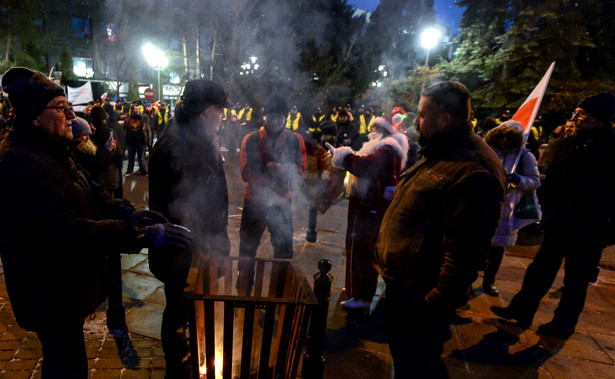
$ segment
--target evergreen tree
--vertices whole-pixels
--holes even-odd
[[[405,78],[409,70],[424,63],[425,57],[425,51],[420,45],[420,34],[423,29],[435,24],[435,12],[433,8],[434,0],[381,0],[379,5],[370,18],[370,22],[367,28],[366,38],[369,42],[370,48],[369,54],[374,61],[373,67],[376,68],[380,65],[384,65],[390,75],[394,78]]]
[[[10,67],[17,65],[24,66],[45,72],[46,66],[43,56],[45,55],[44,44],[44,40],[40,38],[41,30],[44,26],[44,15],[38,11],[36,0],[6,1],[4,0],[0,2],[0,29],[3,30],[3,35],[0,39],[0,50],[1,54],[0,69],[3,72]]]
[[[56,69],[62,72],[62,82],[69,82],[78,79],[73,70],[73,60],[69,50],[65,45],[60,59],[60,67]]]
[[[503,108],[516,109],[526,98],[541,78],[553,60],[557,63],[540,112],[556,122],[560,122],[576,103],[585,96],[608,87],[611,83],[598,83],[596,73],[581,70],[580,62],[586,51],[593,51],[595,45],[588,32],[592,19],[586,16],[599,11],[598,2],[590,0],[582,3],[565,0],[548,0],[537,2],[518,0],[499,1],[491,7],[483,0],[463,0],[459,4],[467,7],[460,25],[460,33],[455,42],[459,44],[455,59],[443,65],[450,78],[463,81],[472,90],[474,107],[479,118],[495,114]]]

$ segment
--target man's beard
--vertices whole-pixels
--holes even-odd
[[[83,141],[76,146],[77,150],[82,153],[91,155],[95,155],[97,150],[97,148],[95,144],[89,139],[87,141]]]

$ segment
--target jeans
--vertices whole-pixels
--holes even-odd
[[[145,154],[146,144],[138,142],[136,143],[127,143],[128,160],[127,173],[132,173],[134,170],[134,165],[135,155],[137,155],[139,166],[140,174],[144,175],[147,174],[147,167],[145,161]]]

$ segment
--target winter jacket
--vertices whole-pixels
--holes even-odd
[[[99,186],[88,180],[70,152],[68,142],[52,142],[35,127],[22,136],[11,136],[12,142],[5,141],[0,158],[0,252],[3,263],[8,294],[18,323],[23,329],[32,330],[55,326],[59,320],[78,321],[92,313],[105,297],[103,279],[106,252],[124,252],[127,247],[134,247],[138,231],[130,224],[119,219],[133,209],[127,201],[114,199]]]
[[[502,205],[499,225],[494,236],[493,243],[494,246],[503,247],[512,246],[516,243],[518,230],[527,225],[539,221],[540,217],[540,207],[535,191],[540,185],[540,176],[536,160],[533,154],[524,147],[520,150],[523,144],[523,131],[521,127],[511,126],[502,123],[501,125],[489,131],[485,138],[485,142],[493,149],[502,163],[507,174],[513,172],[513,167],[517,162],[517,166],[514,172],[520,176],[520,181],[518,185],[507,185],[506,199]],[[534,199],[538,212],[538,219],[519,219],[513,215],[514,209],[523,195],[529,191]],[[505,151],[501,151],[497,146],[497,136],[506,133],[512,133],[516,135],[518,142],[517,146]]]
[[[241,148],[240,163],[241,176],[246,184],[245,198],[250,199],[265,205],[289,203],[291,198],[292,181],[298,180],[307,167],[306,151],[303,139],[299,134],[283,129],[274,137],[269,136],[264,128],[258,131],[249,134],[244,137]],[[271,163],[279,163],[281,167],[272,167]]]
[[[422,149],[423,158],[403,174],[381,224],[374,259],[377,270],[386,279],[405,285],[414,290],[425,292],[427,302],[444,309],[452,310],[466,303],[471,283],[477,278],[477,272],[484,267],[492,236],[498,224],[501,203],[504,198],[506,180],[503,168],[496,155],[482,139],[469,131],[448,133],[446,138],[430,144]]]
[[[358,127],[352,122],[348,121],[347,123],[337,125],[337,147],[348,146],[357,151],[361,148],[362,142]]]
[[[555,149],[553,160],[547,169],[542,186],[537,190],[543,212],[542,225],[547,230],[559,229],[564,233],[583,240],[598,240],[607,245],[615,243],[615,168],[615,130],[609,125],[590,133],[580,133],[564,139]]]
[[[370,141],[364,144],[361,150],[353,154],[353,150],[349,147],[343,147],[336,149],[333,159],[334,166],[347,169],[351,174],[349,185],[350,189],[349,196],[358,200],[364,205],[370,206],[375,211],[383,213],[389,203],[384,198],[385,187],[396,185],[402,168],[404,167],[408,149],[408,139],[402,134],[396,133],[375,141]]]
[[[135,115],[130,117],[125,120],[124,125],[126,132],[126,144],[129,145],[140,144],[151,145],[152,141],[152,134],[149,121],[149,116],[141,114],[139,115]]]
[[[222,158],[212,141],[206,136],[201,124],[178,124],[176,119],[172,119],[170,124],[156,143],[149,159],[149,208],[160,212],[168,218],[171,222],[188,227],[192,231],[198,246],[208,252],[221,253],[228,256],[230,247],[216,246],[216,241],[221,240],[225,245],[228,238],[227,232],[228,218],[228,188]]]

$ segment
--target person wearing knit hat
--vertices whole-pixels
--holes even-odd
[[[332,156],[333,166],[347,170],[350,174],[348,185],[349,189],[348,222],[346,233],[346,263],[345,292],[349,299],[341,303],[342,308],[349,310],[368,309],[376,292],[378,273],[373,266],[372,255],[381,220],[391,200],[392,191],[405,164],[409,147],[408,141],[405,135],[397,132],[386,119],[379,117],[371,122],[371,131],[368,136],[369,141],[364,143],[359,151],[354,151],[348,146],[336,148],[327,142],[326,144]]]
[[[289,108],[285,98],[275,94],[268,97],[264,105],[265,126],[259,130],[244,136],[240,151],[240,170],[242,178],[246,183],[246,187],[240,229],[239,256],[252,258],[256,256],[262,235],[267,228],[271,235],[271,241],[276,259],[291,259],[293,255],[292,196],[293,183],[297,183],[307,166],[306,147],[302,136],[284,127]],[[250,294],[253,282],[254,266],[249,264],[240,268],[249,279],[247,293],[242,290],[242,295]]]
[[[176,331],[188,322],[187,304],[183,297],[186,280],[193,254],[206,254],[211,257],[229,255],[231,246],[227,231],[228,217],[228,191],[223,159],[215,143],[227,102],[225,90],[218,84],[208,80],[198,79],[187,82],[181,101],[176,108],[175,115],[154,146],[149,159],[149,208],[163,214],[172,222],[184,225],[195,233],[195,248],[189,251],[178,251],[173,254],[159,249],[149,249],[149,267],[151,272],[164,283],[165,305],[160,331],[167,378],[187,378],[192,376],[187,340]]]
[[[352,148],[352,149],[356,151],[360,149],[363,142],[360,135],[358,126],[351,120],[350,113],[346,110],[343,109],[339,111],[336,122],[337,126],[337,146],[335,147],[348,146]]]
[[[604,247],[615,243],[615,170],[615,133],[611,121],[615,113],[615,96],[609,93],[601,93],[586,98],[578,104],[570,120],[574,125],[576,133],[564,139],[554,147],[553,158],[546,170],[538,194],[543,212],[541,224],[544,231],[543,243],[526,272],[521,290],[512,299],[507,307],[492,306],[492,311],[500,317],[515,321],[525,328],[530,326],[543,298],[549,290],[564,260],[564,284],[561,297],[551,321],[538,327],[537,334],[557,338],[567,338],[574,333],[579,317],[583,310],[589,283],[597,280],[600,258]]]
[[[176,225],[168,224],[152,211],[136,211],[127,200],[114,199],[86,174],[71,153],[70,146],[73,135],[72,126],[75,116],[61,88],[39,72],[20,67],[8,69],[2,78],[2,86],[16,112],[15,127],[0,149],[0,255],[2,260],[7,290],[14,315],[20,327],[35,332],[41,342],[43,355],[42,374],[43,378],[87,378],[88,364],[83,332],[84,321],[106,297],[102,277],[106,271],[105,256],[109,251],[139,251],[143,247],[164,246],[168,248],[186,247],[191,243],[189,232]],[[164,223],[152,225],[154,219]]]

